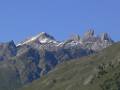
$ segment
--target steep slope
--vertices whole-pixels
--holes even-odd
[[[17,51],[17,47],[16,46],[14,43],[14,41],[9,41],[11,42],[4,43],[0,43],[0,61],[2,61],[8,59],[8,58],[16,56]]]
[[[108,34],[103,34],[99,37],[94,35],[94,30],[90,30],[86,32],[83,38],[80,38],[79,34],[72,37],[69,37],[71,38],[62,42],[57,41],[54,37],[44,32],[40,33],[37,35],[29,39],[24,41],[17,45],[17,51],[16,62],[19,62],[18,65],[19,66],[20,61],[22,64],[23,62],[22,66],[24,66],[23,70],[21,71],[21,67],[19,67],[20,70],[18,70],[20,74],[21,77],[23,73],[22,72],[25,72],[24,80],[22,77],[23,83],[28,82],[32,82],[32,81],[37,79],[44,75],[45,75],[50,71],[56,67],[56,65],[57,65],[66,61],[69,60],[84,57],[82,56],[87,56],[96,52],[100,51],[105,48],[113,44],[114,43],[111,38],[110,38]],[[31,55],[31,53],[29,49],[30,48],[34,50],[34,51]],[[32,70],[32,71],[27,68],[25,67],[30,67]],[[37,64],[33,63],[36,62],[35,59],[37,60]],[[35,67],[33,68],[32,69],[32,64]],[[29,56],[32,55],[33,53],[33,56]],[[37,54],[35,52],[36,50]],[[35,58],[38,57],[40,58]],[[25,56],[27,57],[24,57]]]
[[[13,41],[9,41],[11,42],[4,43],[0,43],[0,90],[13,90],[19,87],[21,87],[21,83],[20,79],[18,75],[17,69],[15,68],[14,63],[12,60],[9,59],[12,58],[15,56],[16,56],[17,52],[17,48]]]
[[[33,46],[38,45],[40,46],[42,44],[53,44],[57,45],[59,42],[55,40],[56,39],[52,36],[44,32],[42,32],[37,35],[28,39],[23,41],[16,46],[21,46],[26,44],[27,45],[35,45]]]
[[[35,80],[39,79],[44,76],[45,76],[51,71],[58,65],[60,64],[60,65],[64,62],[72,60],[76,60],[77,58],[81,58],[85,56],[88,56],[95,53],[100,51],[105,48],[113,44],[114,43],[111,39],[107,34],[103,34],[103,35],[99,37],[94,35],[94,31],[91,30],[87,32],[86,33],[84,37],[85,38],[80,38],[80,36],[78,35],[76,35],[67,40],[66,40],[62,42],[58,41],[52,36],[48,34],[43,32],[33,37],[22,42],[16,46],[13,41],[12,41],[5,43],[0,43],[0,73],[1,77],[0,78],[0,82],[4,82],[1,84],[0,85],[0,89],[5,90],[7,90],[9,87],[9,90],[12,90],[18,88],[18,86],[25,85],[34,81]]]
[[[56,67],[56,65],[57,65],[64,62],[64,61],[73,59],[74,58],[78,58],[94,53],[91,50],[83,49],[79,47],[75,47],[69,48],[68,47],[64,49],[65,48],[61,48],[56,51],[51,51],[44,49],[37,49],[29,45],[24,45],[17,48],[17,54],[14,58],[15,63],[16,67],[19,72],[20,77],[22,82],[25,83],[27,83],[32,82],[32,81],[37,79],[44,75],[45,75],[50,71]]]
[[[66,62],[62,64],[59,65],[47,75],[42,77],[41,79],[36,81],[29,85],[28,85],[21,89],[19,90],[120,90],[119,86],[120,84],[120,47],[120,43],[117,43],[113,45],[102,51],[96,55],[94,55],[89,57],[85,57],[77,60]]]
[[[0,62],[0,90],[16,90],[16,89],[21,87],[22,85],[21,81],[19,77],[19,75],[16,68],[15,67],[13,63],[13,61],[11,61],[7,60],[9,61],[4,61]]]

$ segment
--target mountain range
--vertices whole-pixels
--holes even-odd
[[[22,88],[19,90],[120,90],[120,42],[116,43],[96,54],[72,60],[68,62],[68,61],[65,62],[60,65],[59,65],[52,71],[47,74],[49,75],[46,75],[37,80],[30,84],[26,85]]]
[[[93,78],[94,76],[92,72],[93,68],[94,70],[95,68],[98,63],[98,66],[104,61],[103,60],[107,59],[107,60],[114,55],[110,56],[106,54],[110,52],[106,48],[112,47],[116,45],[113,44],[116,44],[110,37],[107,33],[102,33],[101,35],[97,36],[95,34],[94,30],[89,29],[86,33],[85,33],[83,37],[78,36],[80,35],[75,35],[71,37],[67,40],[61,41],[56,40],[54,37],[44,32],[42,32],[35,36],[28,39],[22,40],[19,44],[15,44],[14,41],[12,41],[4,43],[0,43],[0,90],[16,90],[20,88],[23,90],[33,90],[36,86],[36,90],[80,90],[78,89],[73,89],[75,85],[79,85],[83,80],[81,81],[80,79],[80,83],[76,84],[79,81],[66,81],[67,80],[73,80],[79,77],[76,75],[80,75],[81,78],[86,78],[86,79],[83,84],[85,86],[89,84]],[[24,89],[24,86],[31,84],[32,82],[34,86],[27,89],[26,88]],[[99,69],[98,72],[96,70],[95,74],[101,73]],[[100,57],[103,61],[98,61]],[[112,48],[110,48],[110,51],[112,54]],[[103,68],[103,64],[101,67],[100,65],[100,69]],[[88,76],[87,76],[90,72],[91,74],[92,75]],[[62,85],[63,81],[67,82]],[[77,73],[77,70],[80,70],[80,72]],[[69,84],[73,82],[76,82],[73,84]],[[85,69],[87,71],[85,71],[81,69]],[[51,79],[55,77],[57,77],[55,79]],[[85,87],[81,86],[80,87],[84,88]],[[60,75],[61,76],[56,76],[56,75]],[[81,89],[84,90],[88,90],[86,89]],[[116,53],[118,52],[113,51]],[[75,75],[75,77],[72,76]],[[66,76],[66,78],[63,77]],[[95,80],[97,80],[96,77]],[[83,73],[81,74],[78,73]],[[68,87],[65,86],[67,85]]]

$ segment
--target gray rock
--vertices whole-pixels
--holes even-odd
[[[102,33],[101,37],[100,35],[101,41],[105,41],[105,40],[109,42],[113,42],[113,41],[108,34],[109,33]]]
[[[89,30],[85,33],[84,38],[89,38],[94,36],[94,30],[91,29]]]
[[[114,43],[112,39],[110,38],[108,34],[105,33],[103,34],[99,37],[94,36],[94,30],[88,30],[90,31],[86,32],[84,37],[82,38],[81,39],[79,35],[76,35],[68,40],[61,42],[56,41],[54,37],[48,34],[43,32],[32,38],[28,39],[25,41],[16,46],[13,41],[11,41],[7,43],[1,43],[0,46],[0,63],[3,63],[4,61],[4,65],[1,65],[2,69],[3,67],[5,68],[7,67],[7,70],[12,70],[8,68],[6,65],[11,65],[13,70],[14,70],[15,76],[13,75],[16,79],[20,79],[20,83],[24,84],[29,83],[41,77],[41,75],[45,75],[50,71],[56,67],[59,63],[63,63],[64,61],[71,60],[77,58],[84,57],[82,56],[87,56],[94,53],[99,51],[113,44]],[[1,73],[1,68],[0,71]],[[89,82],[89,79],[88,80]]]

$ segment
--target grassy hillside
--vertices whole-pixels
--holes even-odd
[[[15,69],[13,65],[5,62],[0,62],[0,90],[16,90],[16,88],[20,88],[22,84],[21,84],[20,80],[17,76],[16,70]]]
[[[120,53],[120,43],[117,43],[113,45],[102,51],[96,55],[91,56],[82,58],[83,59],[78,59],[73,61],[73,60],[68,62],[62,63],[64,64],[59,65],[52,71],[47,75],[43,77],[39,80],[33,82],[32,84],[28,85],[21,89],[19,90],[120,90]]]

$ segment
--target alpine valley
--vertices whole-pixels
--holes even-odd
[[[14,41],[12,41],[4,43],[0,43],[0,90],[120,90],[120,43],[118,42],[114,42],[107,33],[101,33],[103,34],[96,36],[94,30],[88,30],[81,38],[79,35],[75,35],[71,37],[67,40],[61,41],[56,40],[54,37],[44,32],[42,32],[35,36],[28,39],[22,40],[19,44],[15,44]]]

